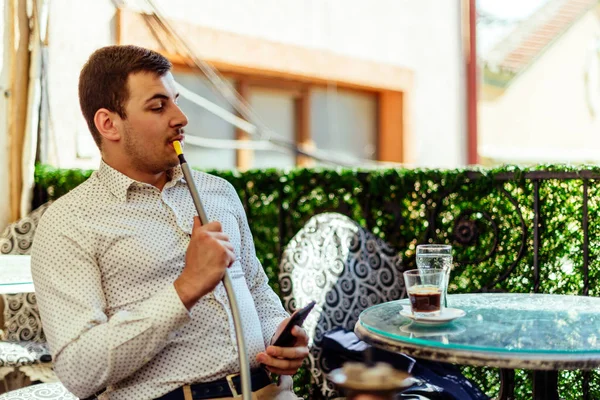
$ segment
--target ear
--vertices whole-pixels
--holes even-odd
[[[116,141],[120,140],[121,136],[121,132],[120,125],[121,119],[118,114],[109,110],[105,108],[101,108],[95,113],[94,120],[95,125],[99,132],[105,140],[112,141]]]

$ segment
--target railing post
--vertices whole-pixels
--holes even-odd
[[[287,225],[285,219],[286,214],[283,206],[284,200],[284,195],[283,197],[284,191],[283,184],[281,184],[279,188],[278,204],[279,214],[278,218],[279,226],[279,239],[277,247],[277,253],[280,260],[281,260],[283,249],[285,245],[284,241],[287,233]]]
[[[589,232],[588,200],[588,180],[583,179],[583,184],[582,224],[583,236],[583,276],[584,280],[583,295],[587,296],[589,293]],[[583,371],[583,383],[582,381],[583,397],[584,400],[589,400],[590,371]]]
[[[539,232],[540,216],[539,203],[540,201],[539,196],[540,182],[537,178],[534,181],[534,261],[534,293],[539,291],[540,280],[539,257]]]
[[[583,240],[583,274],[584,280],[583,295],[587,296],[589,292],[589,247],[588,206],[588,181],[583,179],[583,201],[582,210],[583,216],[582,220]]]
[[[371,200],[369,195],[362,197],[361,205],[362,209],[361,211],[364,219],[365,219],[366,229],[372,230],[374,225],[372,221],[373,219],[372,215],[370,211],[370,206]],[[363,193],[370,193],[370,188],[367,186],[371,183],[368,178],[368,174],[365,172],[358,172],[357,177],[362,186]]]

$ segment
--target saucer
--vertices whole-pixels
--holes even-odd
[[[351,362],[346,362],[342,368],[334,369],[327,374],[327,378],[338,386],[346,390],[376,394],[385,394],[392,393],[404,388],[412,386],[416,381],[409,373],[394,369],[390,366],[385,365],[387,368],[377,371],[383,363],[378,363],[371,367],[362,364]]]
[[[410,319],[416,323],[423,325],[427,325],[434,326],[446,324],[454,320],[465,316],[466,312],[460,309],[454,308],[444,308],[442,312],[438,315],[425,317],[413,315],[410,308],[405,308],[400,311],[400,315]]]
[[[400,331],[409,335],[414,338],[431,337],[437,337],[444,336],[449,337],[463,333],[467,330],[465,327],[459,324],[435,325],[436,326],[426,325],[422,325],[416,322],[411,322],[400,327]]]

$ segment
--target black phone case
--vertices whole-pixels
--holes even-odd
[[[312,301],[294,314],[292,316],[288,322],[284,329],[272,345],[282,347],[288,347],[292,346],[296,338],[292,335],[291,331],[294,326],[301,326],[308,315],[314,306],[316,301]]]

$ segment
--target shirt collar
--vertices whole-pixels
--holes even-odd
[[[185,182],[185,179],[180,165],[177,165],[177,166],[168,171],[168,181],[165,187],[171,187],[175,185],[176,183],[180,181]]]
[[[128,191],[133,184],[146,185],[143,183],[137,181],[118,171],[107,164],[102,160],[97,174],[98,178],[109,190],[116,198],[124,202],[127,200],[127,195]],[[180,166],[178,165],[167,172],[168,180],[164,187],[167,188],[174,186],[178,181],[183,180],[183,174]]]

